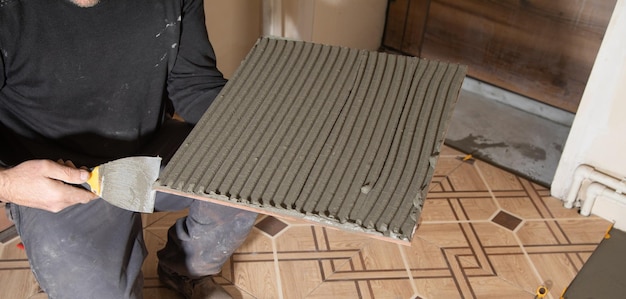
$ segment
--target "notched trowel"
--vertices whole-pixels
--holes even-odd
[[[159,176],[161,161],[161,157],[153,157],[139,156],[119,159],[97,166],[92,169],[90,177],[87,183],[91,191],[95,193],[106,201],[116,206],[127,210],[145,213],[152,213],[154,208],[156,193],[153,186]]]

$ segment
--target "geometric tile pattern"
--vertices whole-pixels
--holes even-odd
[[[514,231],[519,225],[522,221],[522,219],[520,219],[510,214],[505,211],[499,211],[496,215],[492,220],[492,222],[499,224],[504,227],[512,231]]]
[[[255,224],[256,227],[262,231],[270,235],[270,236],[274,236],[279,233],[289,225],[279,219],[275,218],[276,217],[268,216],[270,217],[266,217],[262,220]]]
[[[445,147],[438,162],[418,227],[410,246],[387,242],[309,223],[261,215],[247,240],[230,259],[216,280],[237,298],[498,298],[533,298],[539,285],[546,285],[549,289],[547,298],[558,298],[601,241],[610,223],[596,216],[582,217],[574,210],[563,208],[561,201],[551,197],[548,189],[478,160],[461,160],[464,154]],[[164,245],[168,227],[184,212],[144,214],[144,234],[150,254],[144,265],[145,283],[144,298],[180,298],[161,285],[156,277],[156,251]],[[6,244],[0,250],[0,298],[27,298],[36,291],[36,284],[30,273],[25,255],[15,244]],[[507,227],[497,216],[511,220],[518,219],[519,223]]]

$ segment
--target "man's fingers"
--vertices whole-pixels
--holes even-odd
[[[71,199],[71,204],[80,203],[86,203],[92,200],[99,198],[99,196],[92,192],[85,189],[75,187],[71,187],[71,188],[75,189],[68,193],[68,198]]]
[[[73,165],[71,166],[62,165],[57,163],[49,163],[45,175],[50,178],[72,184],[81,184],[87,181],[90,175],[88,171],[84,169],[75,168]]]

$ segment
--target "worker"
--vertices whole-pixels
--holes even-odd
[[[207,35],[203,1],[197,0],[0,0],[0,199],[6,206],[24,245],[34,276],[49,298],[142,298],[143,280],[141,268],[146,255],[140,214],[115,207],[80,186],[88,179],[90,167],[120,158],[148,154],[162,156],[165,163],[193,125],[197,123],[226,82],[216,65],[216,57]],[[189,208],[188,216],[178,220],[169,230],[167,244],[158,253],[158,273],[162,282],[188,298],[229,298],[229,294],[213,281],[212,276],[220,272],[222,265],[245,240],[257,216],[252,212],[158,192],[155,206],[160,212]]]

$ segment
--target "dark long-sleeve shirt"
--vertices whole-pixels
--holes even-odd
[[[154,137],[163,122],[168,101],[172,103],[176,112],[192,124],[198,121],[226,81],[216,67],[215,55],[207,37],[202,0],[103,0],[95,6],[87,8],[78,7],[68,0],[0,0],[0,160],[10,165],[27,159],[40,158],[72,160],[78,165],[90,166],[116,158],[139,154],[144,146]]]

